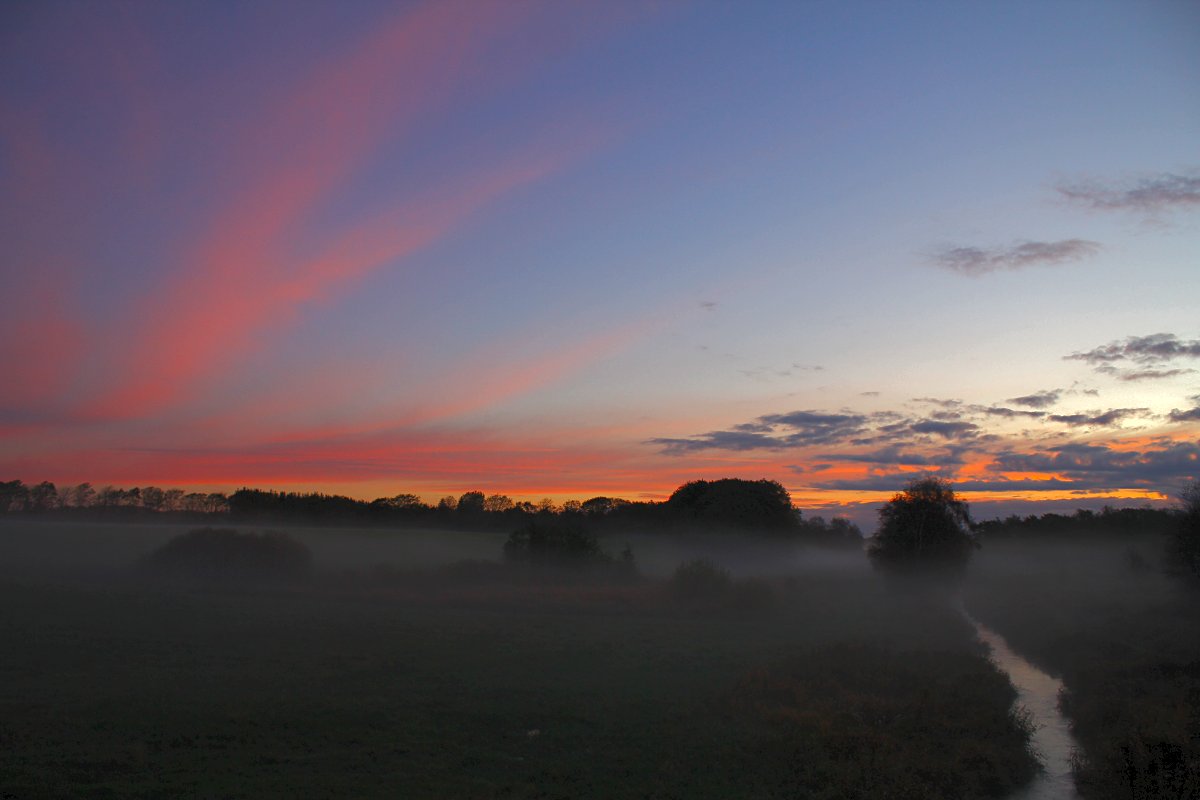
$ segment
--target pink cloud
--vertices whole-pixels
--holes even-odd
[[[372,271],[408,256],[451,232],[475,211],[516,188],[553,173],[596,139],[590,134],[576,143],[547,150],[544,142],[463,178],[408,197],[370,221],[315,244],[316,256],[294,253],[296,237],[387,141],[390,147],[405,127],[428,120],[447,104],[491,41],[520,23],[531,6],[431,4],[405,14],[285,98],[252,128],[231,163],[246,170],[247,179],[209,226],[209,233],[179,258],[182,268],[134,309],[143,320],[127,333],[127,342],[107,345],[106,351],[122,351],[110,384],[86,411],[98,418],[131,418],[170,408],[200,381],[261,347],[264,337],[286,325],[306,304],[335,296]]]

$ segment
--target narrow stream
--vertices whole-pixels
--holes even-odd
[[[1033,747],[1042,760],[1044,770],[1029,786],[1013,795],[1011,800],[1076,800],[1079,796],[1075,789],[1071,772],[1070,757],[1078,745],[1070,730],[1068,721],[1059,710],[1057,704],[1058,695],[1063,686],[1062,682],[1040,670],[1012,650],[1005,639],[976,620],[964,611],[964,616],[974,627],[980,640],[991,649],[991,659],[1010,679],[1019,694],[1016,703],[1028,710],[1035,728],[1032,739]]]

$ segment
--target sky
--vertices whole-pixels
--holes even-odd
[[[941,475],[985,514],[1166,502],[1200,470],[1200,6],[1190,2],[503,2],[289,2],[8,2],[0,10],[0,325],[0,479],[224,490],[247,486],[377,497],[412,491],[429,500],[477,489],[521,499],[662,498],[689,479],[778,479],[812,513],[865,513],[918,475]]]

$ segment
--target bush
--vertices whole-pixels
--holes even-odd
[[[244,533],[231,529],[200,528],[173,538],[145,559],[147,566],[154,570],[203,578],[228,578],[290,580],[305,577],[311,572],[312,555],[307,547],[284,532]]]
[[[562,567],[581,567],[599,564],[611,564],[612,558],[601,549],[594,534],[578,525],[535,522],[531,522],[511,533],[504,546],[503,552],[505,559],[511,562],[521,562]]]
[[[775,592],[770,583],[762,578],[745,578],[736,581],[732,584],[729,600],[730,607],[737,612],[750,614],[763,612],[767,611],[775,606],[776,598]]]
[[[670,589],[673,596],[682,601],[693,604],[714,604],[724,600],[732,588],[732,581],[729,571],[717,565],[709,559],[697,559],[681,563],[676,569],[670,581]]]

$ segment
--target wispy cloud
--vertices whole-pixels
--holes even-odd
[[[1145,416],[1150,413],[1148,408],[1120,408],[1101,412],[1052,415],[1047,416],[1047,420],[1073,426],[1108,427],[1118,426],[1126,418]]]
[[[1169,420],[1174,423],[1191,422],[1200,422],[1200,406],[1185,410],[1173,409],[1168,416]]]
[[[1186,208],[1200,206],[1200,174],[1161,173],[1121,184],[1092,181],[1060,184],[1056,190],[1068,200],[1090,208],[1101,210],[1131,210],[1153,212],[1176,208]]]
[[[485,166],[471,165],[441,176],[435,185],[408,188],[358,216],[365,222],[326,229],[316,240],[297,243],[296,233],[327,211],[332,198],[352,184],[385,144],[396,147],[411,126],[433,124],[476,74],[482,53],[524,22],[530,10],[487,5],[479,9],[457,4],[430,4],[406,11],[285,94],[248,126],[229,161],[241,169],[208,231],[177,255],[183,269],[170,276],[134,310],[141,323],[126,333],[131,341],[105,349],[119,355],[87,412],[99,418],[125,418],[163,411],[190,395],[190,389],[261,347],[263,339],[293,324],[308,306],[343,294],[368,274],[404,259],[457,231],[475,213],[510,193],[553,174],[594,148],[603,135],[582,120],[570,130],[551,124],[531,140],[495,154]],[[395,75],[432,75],[434,79],[396,83]]]
[[[1007,399],[1007,402],[1036,409],[1043,409],[1052,406],[1058,402],[1062,393],[1061,390],[1056,389],[1054,390],[1043,390],[1031,394]]]
[[[1092,366],[1097,372],[1114,376],[1123,381],[1136,381],[1168,378],[1194,372],[1189,368],[1167,366],[1173,361],[1200,358],[1200,339],[1185,340],[1172,333],[1158,333],[1144,336],[1133,336],[1085,351],[1077,352],[1064,356],[1064,360],[1082,361]]]
[[[1025,241],[1006,247],[983,248],[974,246],[958,246],[945,248],[932,255],[931,262],[936,266],[960,274],[974,277],[996,272],[1018,270],[1031,267],[1052,266],[1084,260],[1098,253],[1102,248],[1097,242],[1081,239],[1068,239],[1053,242]]]

